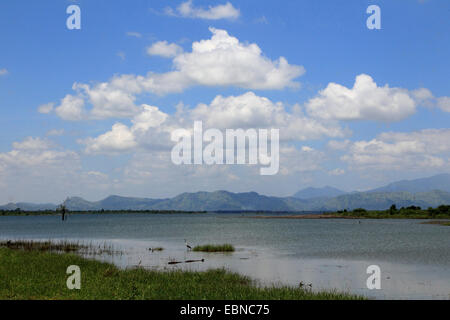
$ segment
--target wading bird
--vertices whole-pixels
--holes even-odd
[[[184,239],[186,246],[188,250],[192,250],[192,248],[189,244],[188,246],[186,239]]]

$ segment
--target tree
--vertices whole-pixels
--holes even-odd
[[[67,199],[66,201],[62,202],[64,203],[60,205],[59,210],[61,213],[62,217],[62,221],[65,221],[66,217],[66,215],[68,212],[66,205],[66,204]]]
[[[394,215],[397,211],[397,209],[395,204],[394,204],[390,207],[389,211],[389,214],[392,215]]]

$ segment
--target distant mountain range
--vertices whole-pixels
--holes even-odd
[[[326,186],[327,187],[319,188],[314,188],[310,187],[310,188],[303,189],[297,192],[293,197],[300,199],[324,198],[329,198],[336,197],[342,195],[347,194],[347,192],[332,187]]]
[[[111,196],[99,201],[91,202],[79,197],[74,197],[67,199],[66,204],[69,210],[77,210],[81,211],[96,210],[168,210],[191,211],[329,211],[348,209],[363,208],[371,210],[384,210],[396,203],[397,207],[408,206],[434,207],[444,204],[450,205],[450,173],[417,180],[395,182],[384,187],[364,192],[357,192],[347,193],[332,187],[316,188],[310,188],[300,191],[291,197],[274,197],[260,195],[254,192],[246,193],[233,193],[225,191],[189,193],[184,193],[173,198],[163,199],[134,198],[130,197]],[[0,206],[0,210],[14,210],[18,208],[25,210],[33,210],[56,209],[57,205],[53,204],[10,203],[4,206]]]
[[[441,174],[434,176],[420,179],[412,180],[406,180],[395,182],[383,187],[372,190],[372,192],[393,192],[404,191],[414,193],[431,191],[432,190],[439,190],[443,191],[450,192],[450,174]]]
[[[437,190],[450,192],[450,174],[441,174],[430,177],[412,180],[404,180],[392,183],[385,186],[367,191],[366,192],[384,193],[397,192],[408,192],[412,193],[427,192]],[[354,194],[359,192],[346,192],[330,186],[319,188],[311,188],[302,189],[292,196],[299,199],[327,198],[331,198],[347,194]]]

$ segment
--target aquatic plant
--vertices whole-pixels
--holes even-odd
[[[235,250],[234,246],[230,244],[216,245],[212,244],[208,244],[206,245],[202,245],[194,247],[193,251],[198,252],[207,252],[212,253],[217,252],[234,252]]]

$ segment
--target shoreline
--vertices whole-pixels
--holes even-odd
[[[45,251],[13,249],[2,247],[0,251],[0,273],[8,276],[0,279],[0,300],[106,300],[262,300],[366,300],[364,296],[333,290],[323,290],[317,291],[301,286],[278,286],[262,287],[258,286],[258,282],[248,277],[222,269],[213,269],[199,272],[178,270],[170,271],[156,271],[138,267],[122,270],[111,264],[92,259],[84,258],[74,253],[55,253]],[[68,290],[66,286],[67,276],[66,272],[67,266],[79,266],[82,274],[81,290]]]
[[[315,219],[353,219],[351,220],[357,219],[361,219],[358,217],[349,217],[351,216],[346,217],[337,215],[327,214],[307,214],[303,215],[290,215],[270,216],[252,216],[248,218],[259,219]]]
[[[252,216],[246,218],[259,219],[304,219],[309,220],[332,219],[357,220],[393,220],[397,219],[404,220],[402,219],[419,220],[446,220],[445,218],[443,219],[442,218],[436,219],[425,217],[410,217],[398,216],[386,217],[382,216],[378,217],[356,216],[347,216],[328,214],[308,214],[306,215],[291,215],[269,216]],[[446,222],[450,223],[450,218],[447,218]],[[437,224],[432,222],[431,222],[428,224]]]

